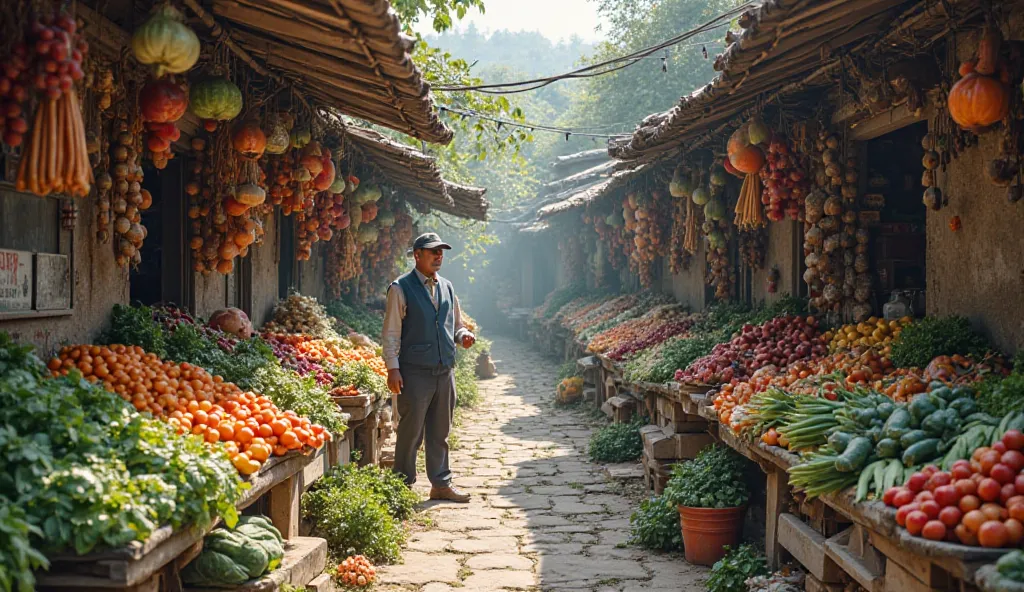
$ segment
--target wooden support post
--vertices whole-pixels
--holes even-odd
[[[782,548],[779,543],[778,537],[779,521],[781,516],[786,510],[786,505],[790,495],[790,488],[788,484],[788,475],[782,470],[772,470],[767,473],[766,500],[766,530],[765,551],[768,562],[769,569],[774,570],[780,566]]]
[[[299,523],[300,507],[299,509],[301,483],[298,475],[294,475],[272,488],[268,494],[269,500],[269,517],[274,526],[280,531],[285,540],[299,536]]]

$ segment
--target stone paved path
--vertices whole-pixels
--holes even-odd
[[[558,367],[517,340],[497,338],[491,351],[501,375],[495,379],[480,382],[483,403],[465,416],[452,459],[458,485],[475,494],[468,505],[425,503],[415,521],[402,564],[383,568],[380,588],[387,591],[410,590],[425,592],[516,590],[620,592],[643,591],[699,591],[707,570],[687,564],[681,556],[654,553],[626,546],[630,515],[635,503],[620,493],[621,485],[607,481],[600,466],[588,462],[586,452],[591,430],[582,411],[559,410],[551,405]],[[417,486],[425,495],[428,486],[423,478]]]

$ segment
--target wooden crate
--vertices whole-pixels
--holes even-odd
[[[690,433],[666,435],[660,427],[653,425],[648,425],[640,429],[645,455],[649,458],[659,460],[687,460],[695,458],[700,451],[715,441],[711,435],[706,433]]]
[[[687,413],[681,403],[666,396],[658,396],[655,403],[657,425],[663,429],[667,435],[682,433],[704,432],[707,428],[707,422],[700,416]]]
[[[676,462],[648,458],[645,454],[642,458],[642,462],[644,469],[644,483],[647,490],[657,495],[662,494],[671,476],[672,467]]]
[[[628,423],[632,418],[637,406],[637,401],[628,395],[619,395],[606,400],[600,408],[616,423]]]

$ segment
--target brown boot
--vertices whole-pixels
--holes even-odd
[[[462,492],[453,486],[449,486],[447,487],[432,487],[429,496],[430,500],[444,500],[459,503],[468,503],[472,495]]]

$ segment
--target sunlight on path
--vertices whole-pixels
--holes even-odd
[[[402,565],[383,567],[380,590],[427,592],[513,590],[628,592],[635,591],[697,591],[707,570],[686,564],[680,556],[654,553],[626,546],[632,502],[617,493],[619,486],[606,480],[600,466],[587,462],[586,449],[591,430],[582,411],[558,410],[551,405],[558,367],[514,339],[497,338],[491,351],[501,375],[494,379],[480,382],[482,402],[479,408],[466,414],[452,461],[457,485],[475,494],[469,505],[424,503],[416,519]],[[425,497],[428,485],[420,483],[417,487]]]

